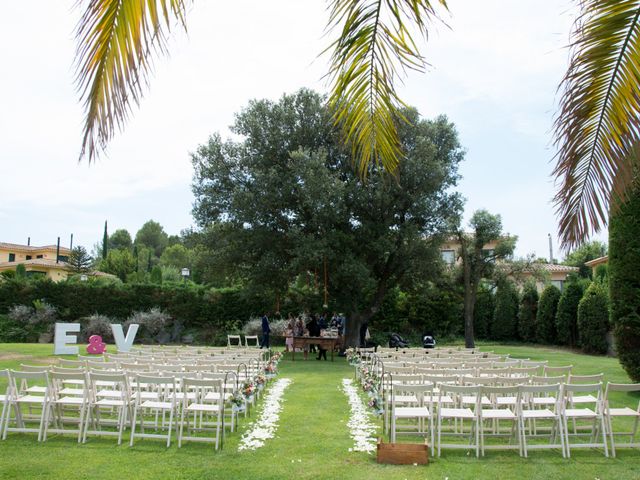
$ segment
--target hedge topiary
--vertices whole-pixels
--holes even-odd
[[[543,343],[556,343],[556,328],[555,323],[557,307],[561,293],[559,289],[552,285],[548,285],[543,291],[540,297],[538,307],[536,327],[536,337],[538,342]]]
[[[636,188],[628,202],[622,205],[611,215],[609,225],[609,284],[611,299],[611,320],[615,338],[617,354],[620,362],[633,381],[640,382],[640,204],[640,189]]]
[[[490,334],[489,330],[492,322],[495,309],[495,296],[490,290],[484,287],[480,287],[477,294],[475,307],[474,310],[474,334],[476,338],[486,339],[490,338]]]
[[[584,292],[583,286],[578,282],[567,282],[558,303],[556,318],[557,339],[559,344],[567,345],[574,347],[578,345],[578,332],[577,315],[578,305],[583,296]]]
[[[519,296],[515,285],[510,280],[502,280],[498,285],[495,300],[496,305],[491,326],[491,338],[498,340],[513,340],[517,339],[517,326],[519,302]]]
[[[521,339],[528,342],[532,342],[536,340],[536,326],[538,305],[539,297],[536,286],[534,282],[528,282],[524,285],[518,316],[518,333]]]
[[[603,286],[600,282],[593,282],[586,291],[578,306],[578,318],[579,340],[584,352],[589,353],[598,353],[602,354],[607,352],[608,346],[606,337],[609,330],[609,302],[607,293]]]

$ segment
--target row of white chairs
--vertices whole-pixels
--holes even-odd
[[[413,433],[429,436],[433,455],[436,445],[439,456],[442,448],[474,449],[477,456],[484,455],[486,449],[517,449],[522,456],[527,456],[529,450],[543,448],[559,448],[563,456],[570,457],[571,449],[601,447],[607,457],[610,450],[614,457],[616,446],[640,447],[640,443],[635,440],[640,418],[640,402],[636,410],[625,407],[612,407],[610,393],[615,392],[640,392],[640,384],[622,384],[608,383],[604,389],[602,382],[588,384],[559,383],[538,385],[531,384],[500,386],[483,384],[479,385],[462,385],[454,383],[393,384],[390,397],[390,434],[392,443],[403,426],[417,428]],[[634,423],[631,431],[619,432],[614,430],[613,418],[630,417]],[[442,441],[442,437],[464,436],[468,443],[448,443]],[[507,443],[486,443],[486,437],[507,438]],[[631,441],[616,445],[615,437],[626,436]],[[510,422],[510,427],[506,432],[500,429],[500,422]],[[531,443],[532,439],[546,437],[547,443]],[[571,441],[586,435],[589,440],[581,442]],[[542,434],[541,421],[550,424]],[[414,421],[411,425],[402,424],[408,420]],[[575,404],[577,399],[583,399],[580,405]],[[573,429],[569,429],[569,422],[573,423]]]
[[[0,371],[0,376],[7,379],[7,390],[0,398],[2,405],[2,415],[0,419],[0,435],[4,440],[9,432],[33,432],[38,434],[38,441],[44,441],[49,433],[76,433],[79,441],[86,441],[88,435],[117,435],[120,445],[124,428],[131,428],[130,445],[138,437],[165,438],[169,447],[176,414],[179,415],[178,445],[184,440],[214,441],[217,449],[220,443],[220,430],[224,436],[224,417],[229,417],[232,432],[238,415],[233,409],[225,409],[225,402],[242,386],[243,376],[231,371],[227,372],[124,371],[54,367],[49,370],[40,370],[36,367],[23,366],[23,371]],[[212,438],[195,436],[192,432],[214,428],[215,434]],[[154,430],[162,430],[162,433],[147,433],[150,419]],[[104,421],[116,430],[103,430]],[[76,429],[65,428],[66,423],[76,424]],[[71,417],[64,415],[69,408],[73,412]],[[39,414],[32,413],[39,407]],[[183,434],[186,425],[187,435]]]

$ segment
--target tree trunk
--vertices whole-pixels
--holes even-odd
[[[464,319],[465,341],[465,348],[475,348],[474,333],[474,312],[477,290],[477,283],[472,281],[472,272],[466,245],[461,237],[460,238],[462,251],[464,286]]]

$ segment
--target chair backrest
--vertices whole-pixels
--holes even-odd
[[[227,339],[228,341],[227,346],[230,347],[240,347],[242,346],[241,337],[240,335],[227,335]]]
[[[573,366],[571,365],[565,366],[551,367],[553,366],[543,365],[543,376],[554,376],[563,375],[567,376],[571,373]]]
[[[462,396],[474,396],[476,400],[475,404],[476,408],[479,406],[480,398],[480,391],[482,387],[477,385],[458,385],[447,383],[443,383],[439,385],[439,388],[440,403],[442,403],[443,397],[450,395],[456,404],[461,404]]]
[[[519,386],[522,401],[519,405],[520,408],[525,408],[536,409],[536,407],[533,399],[542,397],[555,399],[554,404],[546,403],[544,407],[549,408],[553,405],[553,410],[558,413],[563,399],[563,385],[560,383],[548,383],[550,384],[534,385],[523,385]]]
[[[430,383],[426,384],[397,384],[392,386],[392,404],[395,405],[395,395],[414,395],[418,401],[418,404],[422,406],[426,403],[431,404],[433,403],[433,395],[434,385]],[[429,400],[425,401],[425,397]]]
[[[574,384],[591,384],[601,382],[603,381],[604,376],[603,372],[599,374],[589,375],[577,375],[569,374],[567,379],[567,383]]]
[[[86,362],[82,360],[59,359],[59,365],[65,367],[72,367],[85,366]]]
[[[46,371],[22,371],[10,370],[9,377],[11,381],[11,390],[17,393],[22,390],[26,390],[29,386],[30,383],[43,383],[45,388],[43,395],[47,398],[50,390],[49,373]],[[20,386],[18,389],[18,381],[20,381]],[[38,392],[34,392],[30,394],[38,394]]]
[[[183,379],[183,387],[185,392],[189,391],[195,393],[195,403],[205,403],[205,397],[208,392],[219,392],[218,400],[218,404],[221,408],[224,403],[224,390],[223,379],[203,378],[196,378],[185,376]],[[188,395],[183,395],[183,403],[186,407],[189,401]]]
[[[422,375],[406,374],[394,374],[390,372],[392,377],[392,382],[400,384],[421,384],[423,380]]]
[[[589,384],[566,384],[562,387],[565,394],[565,398],[564,409],[568,403],[570,403],[575,394],[586,393],[595,393],[595,402],[591,402],[596,406],[596,412],[601,412],[603,407],[602,402],[602,396],[603,394],[602,389],[603,385],[601,381],[597,383]]]
[[[534,376],[530,377],[531,384],[535,385],[539,385],[552,384],[558,383],[562,384],[566,382],[566,376],[562,375],[557,376]]]
[[[259,340],[257,335],[245,335],[245,347],[259,347]]]
[[[20,370],[26,372],[38,372],[47,371],[51,369],[51,365],[30,365],[20,364]]]
[[[492,409],[493,408],[500,408],[500,403],[497,402],[499,398],[515,398],[515,402],[502,405],[502,408],[509,408],[513,405],[517,405],[519,402],[521,393],[519,385],[501,386],[485,385],[480,387],[480,393],[490,399]]]
[[[636,392],[640,391],[640,383],[630,384],[621,384],[608,382],[606,386],[606,391],[627,392]]]

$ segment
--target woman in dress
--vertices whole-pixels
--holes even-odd
[[[293,338],[295,330],[295,320],[291,314],[289,314],[287,327],[285,333],[286,339],[285,344],[286,342],[286,352],[293,352]]]

